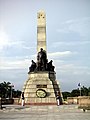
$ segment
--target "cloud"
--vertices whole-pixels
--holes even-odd
[[[47,53],[48,58],[47,56],[47,58],[52,59],[52,58],[65,57],[69,56],[76,53],[77,52],[66,51],[62,51],[64,52],[59,52]],[[38,55],[35,54],[30,56],[32,56],[32,59],[36,60],[36,56]]]
[[[10,45],[9,38],[7,34],[3,31],[0,31],[0,50],[1,50],[6,46]]]
[[[58,64],[56,68],[58,71],[59,72],[62,74],[67,74],[71,75],[69,74],[76,75],[86,75],[84,74],[90,75],[90,68],[87,66],[82,66],[84,65],[80,66],[79,66],[75,64],[65,64],[65,61],[63,64],[62,62],[59,66]]]
[[[3,50],[7,47],[15,46],[19,46],[20,48],[20,44],[22,47],[23,41],[21,41],[17,40],[19,41],[15,40],[11,40],[10,36],[3,30],[0,30],[0,51],[3,52]]]
[[[63,51],[65,52],[60,52],[48,53],[48,57],[51,58],[61,57],[65,57],[69,56],[73,54],[73,52],[69,51]]]
[[[28,70],[26,69],[4,69],[0,70],[0,83],[5,81],[8,82],[9,82],[13,84],[15,89],[17,89],[21,90],[25,81],[28,77],[27,76],[28,74]]]
[[[56,42],[51,45],[55,48],[62,46],[60,45],[67,46],[74,46],[81,45],[79,46],[84,45],[90,44],[90,41],[72,41],[74,40],[67,42]]]
[[[65,22],[61,24],[60,29],[57,29],[57,32],[62,33],[66,33],[75,32],[79,34],[80,34],[80,36],[84,37],[88,37],[89,36],[90,28],[89,30],[90,26],[90,17],[86,17],[84,18],[71,20],[65,21]]]
[[[19,56],[23,56],[24,59],[24,55],[28,55],[26,54],[30,55],[29,52],[29,51],[32,51],[32,53],[34,52],[32,50],[36,49],[35,48],[34,45],[32,45],[26,44],[28,43],[24,40],[17,39],[19,38],[17,37],[16,39],[14,36],[12,40],[12,35],[8,34],[10,33],[5,32],[5,30],[3,29],[1,30],[0,31],[0,59],[4,59],[2,58],[6,56],[12,56],[10,57],[14,56],[12,57]],[[14,58],[13,59],[14,61]]]
[[[34,49],[36,48],[33,46],[31,47],[30,45],[29,47],[24,45],[23,47],[22,45],[22,48],[27,50]]]
[[[88,66],[80,65],[72,63],[71,64],[67,63],[67,65],[65,61],[63,61],[63,62],[58,64],[57,62],[56,64],[56,68],[57,78],[60,82],[62,89],[68,89],[66,88],[70,89],[68,88],[72,89],[77,87],[77,85],[79,82],[83,84],[82,85],[89,87],[90,83],[90,68]]]
[[[30,66],[32,58],[35,62],[36,60],[36,54],[33,54],[35,55],[31,55],[29,58],[29,56],[25,56],[19,57],[17,56],[13,58],[14,57],[2,57],[0,63],[0,69],[25,69]],[[67,57],[73,54],[74,54],[74,52],[68,51],[63,51],[65,52],[60,52],[48,53],[48,57],[49,59],[53,59],[61,57]],[[58,62],[58,59],[57,60]]]
[[[2,59],[0,62],[0,69],[24,69],[28,68],[30,64],[31,64],[29,59],[23,59],[25,58],[21,59],[9,58],[11,59],[6,58],[8,59]]]

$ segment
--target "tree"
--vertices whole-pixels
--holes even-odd
[[[89,89],[83,86],[81,89],[81,95],[84,96],[88,96]]]
[[[88,89],[88,96],[90,96],[90,86]]]
[[[70,92],[62,92],[64,100],[65,99],[68,97],[76,97],[80,96],[80,90],[78,89],[74,89]],[[87,89],[84,85],[82,88],[81,86],[81,96],[90,96],[90,87],[88,88]]]
[[[69,92],[62,92],[63,98],[64,100],[68,99],[66,98],[71,96],[71,93]]]
[[[12,94],[13,92],[13,96],[14,98],[21,97],[21,91],[20,90],[16,90],[15,92],[14,88]]]
[[[79,89],[75,89],[71,91],[71,97],[76,97],[80,96],[80,92]]]
[[[4,80],[4,82],[0,84],[0,94],[1,92],[0,97],[5,98],[10,96],[10,84],[12,83],[8,82],[5,82]]]
[[[5,81],[2,83],[0,83],[0,97],[5,98],[10,98],[11,97],[11,93],[12,91],[12,96],[15,97],[20,97],[21,95],[21,91],[13,89],[12,88],[11,83],[9,82],[5,82]]]

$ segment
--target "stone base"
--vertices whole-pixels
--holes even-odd
[[[25,103],[25,105],[34,105],[38,106],[51,105],[57,105],[57,103]],[[21,105],[21,103],[17,104],[20,105]]]
[[[53,104],[53,105],[57,103],[56,98],[56,92],[59,91],[60,93],[60,87],[56,80],[55,79],[55,72],[32,72],[31,74],[30,72],[28,79],[25,83],[23,89],[24,94],[25,98],[25,104],[34,105],[45,105],[43,104],[47,105],[48,103],[48,105]],[[36,95],[36,91],[39,89],[42,89],[46,91],[47,95],[45,98],[41,98]],[[20,101],[21,103],[21,100]]]

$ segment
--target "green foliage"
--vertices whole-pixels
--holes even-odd
[[[67,97],[71,97],[71,93],[69,92],[62,92],[62,94],[65,101],[67,98]]]
[[[21,91],[17,90],[15,91],[14,89],[13,92],[12,91],[14,98],[20,97],[21,95]]]
[[[10,85],[12,83],[8,82],[6,84],[5,80],[3,83],[0,83],[0,97],[7,98],[5,97],[9,97],[10,93],[10,88],[11,90]]]
[[[83,86],[81,89],[81,95],[84,96],[88,96],[89,90],[89,89]]]
[[[63,98],[65,101],[67,98],[68,97],[76,97],[80,96],[80,90],[78,89],[74,89],[70,92],[62,92]],[[88,88],[87,89],[84,85],[82,88],[81,86],[81,96],[90,96],[90,87]]]
[[[80,90],[79,89],[75,89],[71,91],[71,97],[76,97],[80,95]]]
[[[90,86],[88,89],[88,96],[90,96]]]
[[[0,97],[5,98],[10,98],[12,93],[13,98],[14,97],[20,97],[21,95],[21,91],[17,90],[16,92],[15,89],[12,89],[11,84],[10,82],[5,82],[5,81],[2,83],[0,83]]]

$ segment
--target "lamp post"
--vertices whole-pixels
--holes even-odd
[[[80,97],[81,95],[81,85],[80,87]]]
[[[12,88],[15,86],[12,84],[10,85],[11,89],[11,94],[10,98],[14,97],[13,96],[12,91]]]
[[[81,83],[79,83],[78,85],[79,87],[80,95],[81,97]]]

